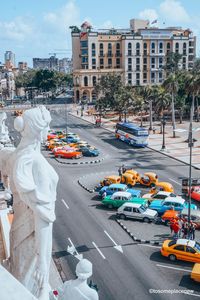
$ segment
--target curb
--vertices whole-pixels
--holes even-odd
[[[94,164],[102,162],[104,159],[104,158],[97,160],[92,161],[80,162],[72,162],[74,163],[68,162],[63,162],[59,161],[55,156],[54,159],[58,162],[62,164],[71,165],[79,165],[90,164]]]
[[[90,189],[83,184],[82,185],[81,179],[85,178],[86,177],[88,176],[82,176],[82,177],[78,179],[78,184],[84,189],[90,193],[94,193],[96,191],[94,189]]]
[[[145,244],[158,245],[162,245],[163,243],[163,242],[148,240],[140,239],[135,236],[134,235],[134,234],[130,232],[130,231],[120,220],[116,219],[116,221],[124,231],[128,233],[128,234],[133,240],[134,241],[138,243]]]

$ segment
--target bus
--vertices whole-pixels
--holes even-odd
[[[115,137],[131,145],[138,147],[146,147],[148,144],[148,138],[149,134],[147,129],[140,127],[130,122],[131,123],[127,122],[128,123],[117,123],[116,126]]]

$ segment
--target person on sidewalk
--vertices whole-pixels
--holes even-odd
[[[175,219],[173,218],[171,219],[170,220],[169,226],[170,228],[170,232],[173,237],[173,228],[175,221]]]
[[[186,221],[184,224],[183,230],[183,234],[182,238],[186,239],[188,235],[188,224]]]
[[[189,232],[189,239],[194,240],[195,240],[195,235],[196,225],[192,222],[190,223]]]
[[[178,239],[179,235],[180,227],[178,221],[175,221],[172,228],[173,228],[174,234],[173,238],[176,239]]]

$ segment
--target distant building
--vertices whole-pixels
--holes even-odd
[[[27,71],[28,69],[28,67],[27,62],[18,62],[18,69],[19,73],[23,73]]]
[[[4,57],[5,61],[5,65],[6,69],[11,69],[15,67],[15,54],[11,51],[6,51]]]
[[[45,69],[58,71],[59,69],[59,62],[58,58],[54,57],[56,56],[52,56],[49,58],[33,58],[33,69]]]
[[[64,59],[59,59],[59,71],[65,73],[72,73],[72,59],[66,58],[62,58]]]
[[[167,54],[171,52],[178,53],[182,55],[179,65],[180,69],[192,69],[196,53],[196,39],[191,30],[178,27],[158,28],[150,26],[148,20],[142,20],[132,19],[130,22],[130,29],[108,29],[96,31],[92,31],[90,24],[84,22],[79,30],[76,26],[72,27],[72,31],[73,75],[74,88],[75,96],[75,100],[85,99],[89,101],[96,99],[95,90],[95,86],[101,76],[110,73],[120,74],[124,83],[134,86],[141,85],[161,84],[166,77],[166,72],[163,68],[167,61]]]

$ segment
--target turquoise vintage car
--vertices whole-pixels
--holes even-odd
[[[107,195],[105,196],[109,196],[117,192],[127,192],[131,193],[133,197],[140,197],[141,193],[141,191],[139,190],[133,189],[129,189],[127,185],[125,184],[110,184],[112,185],[102,187],[100,191],[99,192],[99,196],[102,197],[104,193],[105,194]]]
[[[140,204],[146,207],[148,206],[148,202],[146,199],[142,198],[134,197],[131,193],[127,192],[115,192],[113,195],[107,196],[102,200],[102,204],[106,206],[111,209],[112,208],[118,208],[126,202],[130,202]]]

